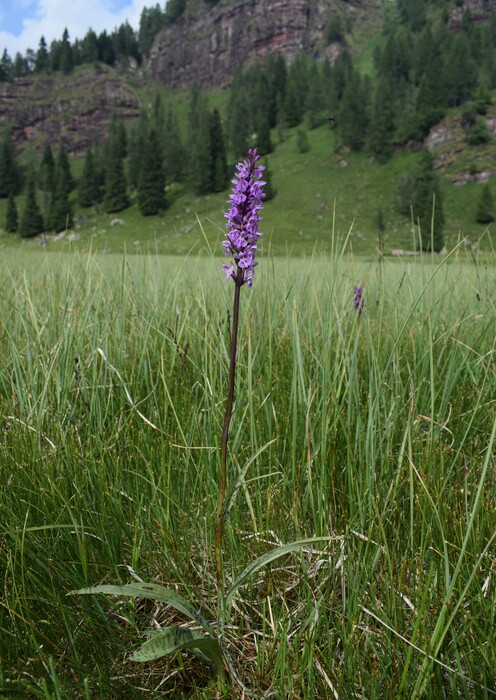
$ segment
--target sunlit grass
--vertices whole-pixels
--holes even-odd
[[[272,689],[281,697],[330,698],[493,697],[496,680],[495,597],[496,532],[494,437],[496,397],[495,347],[496,299],[494,264],[465,259],[456,252],[438,269],[440,258],[367,264],[351,257],[262,258],[254,287],[242,299],[237,398],[231,432],[232,480],[257,451],[227,528],[226,571],[229,580],[249,561],[278,543],[309,536],[344,535],[344,540],[275,563],[239,590],[226,636],[244,682],[251,688]],[[69,590],[95,584],[133,581],[133,574],[177,588],[210,617],[216,601],[215,568],[212,558],[220,440],[228,364],[230,291],[217,260],[208,258],[34,255],[17,253],[2,264],[0,282],[0,510],[0,692],[9,697],[74,698],[215,697],[215,683],[193,657],[142,666],[126,660],[150,628],[171,623],[172,612],[145,602],[65,597]],[[354,285],[365,285],[366,314],[358,317],[353,308]],[[236,689],[225,684],[222,697],[236,697]]]

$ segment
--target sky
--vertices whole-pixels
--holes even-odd
[[[23,56],[27,49],[37,50],[41,36],[44,36],[48,46],[53,39],[60,40],[66,27],[69,33],[69,40],[82,39],[91,27],[97,34],[105,29],[109,33],[127,20],[134,29],[138,29],[140,17],[143,7],[150,7],[157,4],[157,0],[0,0],[0,56],[6,48],[12,60],[19,51]],[[164,0],[158,3],[164,8]]]

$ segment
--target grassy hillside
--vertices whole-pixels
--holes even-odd
[[[336,152],[335,134],[327,125],[308,133],[310,151],[302,154],[298,152],[296,130],[289,130],[268,161],[273,175],[272,183],[278,194],[264,206],[264,246],[276,254],[308,255],[316,246],[319,250],[328,250],[332,230],[342,238],[350,232],[349,243],[356,255],[374,256],[378,243],[377,217],[380,208],[383,213],[385,224],[385,252],[400,248],[412,251],[414,247],[410,220],[398,214],[395,207],[397,185],[404,171],[415,163],[417,156],[415,152],[400,154],[384,165],[377,164],[368,155],[360,153]],[[123,251],[134,252],[155,251],[165,254],[184,254],[190,251],[199,252],[210,246],[218,253],[224,229],[224,216],[228,192],[197,198],[177,186],[168,194],[170,205],[163,216],[146,218],[140,215],[136,205],[114,216],[91,210],[78,210],[74,234],[56,241],[53,236],[47,236],[50,251],[68,250]],[[484,249],[491,249],[491,233],[482,225],[475,223],[475,214],[481,185],[472,182],[461,186],[453,185],[446,179],[442,181],[446,221],[445,230],[447,247],[452,247],[462,237],[467,237],[474,243],[480,240]],[[18,247],[36,249],[40,246],[37,239],[24,241],[0,231],[0,245],[5,253]],[[0,223],[5,220],[6,202],[0,203]],[[472,149],[472,153],[486,153],[487,146]],[[123,221],[112,226],[114,220]],[[273,138],[276,143],[278,136],[274,133]]]

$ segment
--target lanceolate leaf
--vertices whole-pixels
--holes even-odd
[[[259,570],[271,562],[281,557],[307,546],[318,543],[343,540],[343,536],[337,536],[335,537],[317,537],[304,539],[292,542],[281,546],[264,554],[249,564],[241,573],[226,593],[225,604],[227,606],[240,586],[244,584],[249,578]]]
[[[162,602],[182,613],[203,627],[205,631],[215,637],[215,631],[205,618],[185,599],[173,590],[164,587],[158,584],[142,583],[137,582],[121,586],[113,585],[100,585],[88,588],[83,588],[75,591],[71,591],[68,595],[86,595],[103,593],[109,595],[125,596],[137,598],[146,598]]]
[[[207,658],[214,667],[217,673],[223,673],[223,662],[221,650],[217,641],[206,637],[202,634],[198,632],[185,627],[177,627],[171,626],[164,628],[147,641],[132,655],[131,660],[139,662],[145,662],[154,660],[168,654],[185,649],[190,649],[195,652],[200,652],[200,655]]]

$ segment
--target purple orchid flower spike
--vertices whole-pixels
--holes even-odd
[[[257,251],[257,243],[262,234],[257,228],[261,219],[259,212],[262,207],[262,200],[265,195],[262,188],[266,183],[261,179],[264,166],[256,164],[260,158],[256,148],[248,150],[248,159],[236,165],[236,174],[232,181],[233,189],[229,198],[230,208],[225,216],[227,220],[226,226],[227,230],[226,238],[222,244],[225,249],[226,257],[232,255],[234,263],[222,265],[227,277],[232,277],[236,284],[240,286],[246,283],[251,288],[256,264],[255,255]]]
[[[355,286],[353,290],[354,298],[354,307],[356,311],[359,315],[363,314],[365,310],[365,301],[363,297],[363,292],[364,290],[363,286]]]

